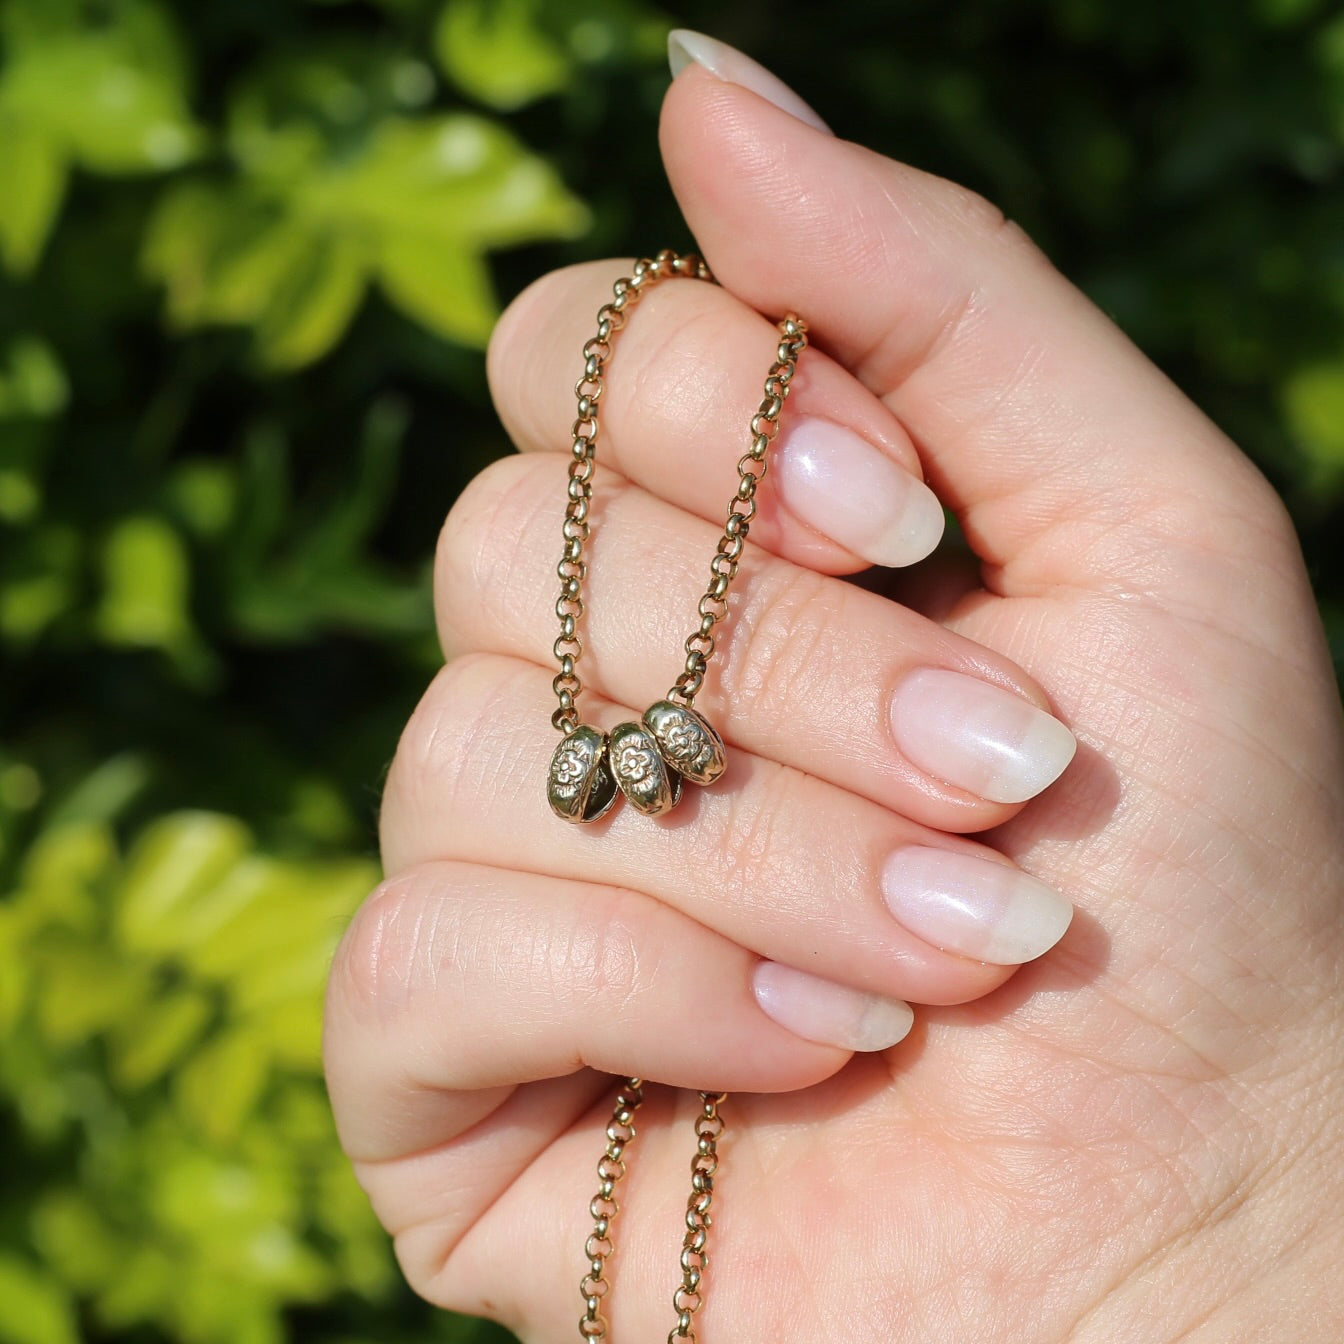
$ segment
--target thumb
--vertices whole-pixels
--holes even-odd
[[[1289,529],[1247,557],[1247,521],[1281,512],[1260,474],[1192,404],[989,203],[960,187],[835,138],[797,96],[741,54],[697,34],[673,34],[674,68],[681,66],[664,102],[660,138],[667,174],[698,243],[722,284],[772,317],[792,308],[807,320],[816,340],[885,400],[913,436],[931,483],[958,518],[986,568],[986,584],[1003,595],[1032,593],[1061,583],[1144,593],[1167,584],[1191,598],[1190,583],[1210,580],[1209,552],[1233,551],[1251,565],[1280,564],[1294,549]]]

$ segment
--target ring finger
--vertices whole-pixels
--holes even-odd
[[[550,815],[542,785],[551,739],[537,730],[547,719],[546,689],[526,662],[484,655],[456,660],[436,679],[408,725],[389,774],[383,810],[383,853],[388,873],[443,859],[495,865],[643,891],[756,954],[866,992],[929,1003],[954,1003],[982,995],[1008,976],[1004,967],[1036,957],[1062,935],[1072,913],[1067,901],[983,846],[934,832],[815,778],[739,750],[726,776],[713,789],[690,788],[678,811],[659,824],[625,807],[591,828],[569,826]],[[618,707],[595,703],[589,716],[600,724],[623,716]]]

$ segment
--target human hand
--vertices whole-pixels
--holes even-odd
[[[332,971],[327,1066],[341,1136],[415,1287],[436,1303],[501,1319],[531,1341],[573,1338],[590,1200],[616,1073],[732,1092],[700,1332],[705,1341],[838,1335],[859,1340],[1029,1344],[1338,1339],[1344,1132],[1341,740],[1337,699],[1295,537],[1278,500],[1238,451],[981,199],[820,131],[694,66],[674,81],[663,112],[663,156],[689,223],[724,289],[673,281],[647,294],[619,341],[604,405],[586,621],[586,716],[607,725],[659,695],[673,675],[774,338],[766,314],[799,311],[813,332],[788,404],[782,437],[714,668],[698,704],[730,740],[730,774],[657,824],[625,808],[595,829],[564,826],[545,807],[554,593],[565,457],[569,425],[577,352],[621,262],[550,275],[509,309],[490,352],[498,409],[524,455],[487,470],[452,512],[438,556],[437,609],[449,661],[408,726],[387,785],[382,836],[388,879],[354,921]],[[608,1314],[614,1339],[658,1338],[670,1323],[695,1097],[651,1089],[623,1188]],[[981,568],[895,584],[908,606],[842,582],[864,559],[910,560],[932,540],[920,469],[960,522]],[[1049,955],[1012,975],[1063,923],[1048,892],[985,880],[996,854],[1077,904],[1075,922]],[[1069,746],[1032,700],[1072,726],[1081,747],[1062,779],[1021,809],[1063,766]],[[968,910],[914,894],[961,879]],[[967,733],[979,721],[1003,749],[989,756]]]

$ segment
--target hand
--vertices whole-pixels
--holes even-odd
[[[674,675],[773,341],[769,319],[794,308],[812,327],[721,648],[698,705],[729,739],[730,774],[658,823],[625,809],[594,829],[561,824],[544,803],[559,531],[577,355],[621,262],[561,271],[528,290],[502,319],[489,362],[500,414],[524,454],[484,472],[450,515],[438,557],[437,612],[450,660],[405,731],[382,814],[386,880],[353,923],[332,971],[326,1048],[340,1134],[417,1290],[445,1307],[494,1316],[535,1342],[574,1338],[590,1200],[616,1073],[731,1092],[700,1335],[707,1341],[813,1338],[991,1344],[1337,1340],[1344,1172],[1342,758],[1336,693],[1291,524],[1270,489],[1239,452],[991,207],[961,189],[837,140],[744,88],[693,66],[674,81],[663,112],[662,155],[687,219],[724,288],[673,280],[646,295],[619,340],[604,406],[585,633],[585,718],[608,726],[662,694]],[[671,1324],[695,1095],[650,1088],[615,1224],[610,1337],[660,1339]],[[920,473],[959,519],[980,571],[939,570],[892,587],[907,606],[838,578],[869,560],[904,564],[931,548],[938,528]]]

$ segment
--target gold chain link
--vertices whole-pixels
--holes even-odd
[[[626,1172],[624,1152],[637,1133],[632,1118],[643,1100],[643,1079],[627,1078],[618,1093],[606,1132],[608,1143],[597,1166],[600,1185],[589,1206],[595,1225],[584,1246],[589,1266],[579,1286],[585,1309],[578,1326],[581,1337],[588,1342],[606,1339],[608,1324],[602,1308],[611,1286],[605,1275],[606,1261],[613,1254],[612,1223],[620,1207],[615,1198],[616,1186]],[[685,1217],[686,1229],[680,1260],[683,1278],[672,1299],[677,1321],[667,1336],[668,1344],[696,1344],[693,1318],[703,1302],[703,1278],[708,1262],[707,1243],[715,1175],[718,1168],[718,1143],[725,1126],[719,1110],[726,1093],[700,1092],[701,1108],[695,1123],[697,1149],[691,1164],[692,1186]]]
[[[596,334],[583,346],[584,370],[575,386],[578,412],[571,428],[572,442],[568,473],[568,496],[563,527],[564,549],[556,572],[562,584],[555,608],[561,629],[552,647],[560,669],[552,681],[558,704],[551,723],[568,737],[580,726],[577,700],[583,686],[576,667],[584,649],[577,628],[584,611],[583,584],[588,574],[583,550],[590,533],[589,517],[599,429],[599,404],[605,389],[604,370],[613,353],[613,337],[624,327],[629,310],[650,287],[675,276],[716,282],[705,262],[697,256],[662,250],[652,259],[637,260],[631,275],[615,281],[612,298],[598,310]],[[756,490],[767,469],[766,455],[775,435],[799,356],[807,345],[806,325],[791,314],[778,323],[781,338],[764,384],[764,397],[750,423],[751,445],[738,463],[739,484],[729,506],[724,532],[711,563],[710,582],[698,605],[699,624],[685,642],[686,660],[668,698],[689,706],[702,685],[707,664],[715,649],[714,626],[726,616],[728,588],[736,574],[751,521],[756,515]]]
[[[683,777],[700,784],[712,783],[723,771],[723,741],[691,707],[716,646],[715,627],[728,613],[727,599],[757,507],[756,496],[799,358],[808,343],[805,324],[791,313],[780,321],[775,358],[764,381],[764,397],[750,422],[750,447],[737,463],[738,482],[710,568],[709,584],[697,606],[699,622],[685,642],[685,662],[664,703],[650,707],[641,725],[625,724],[608,734],[581,725],[577,703],[583,685],[576,669],[584,648],[577,629],[584,612],[583,592],[601,399],[615,334],[625,326],[629,310],[651,286],[676,276],[715,282],[703,259],[666,250],[637,262],[630,276],[615,281],[612,298],[597,313],[597,332],[583,347],[584,369],[575,387],[578,413],[573,423],[562,558],[556,570],[562,586],[555,607],[561,628],[552,648],[560,667],[552,683],[559,703],[551,722],[566,738],[553,757],[548,789],[552,809],[568,821],[594,821],[610,807],[618,787],[647,815],[659,815],[677,802]],[[625,1150],[635,1136],[634,1115],[643,1100],[643,1081],[632,1076],[620,1088],[606,1132],[607,1144],[598,1165],[599,1187],[589,1206],[595,1225],[584,1246],[588,1265],[579,1287],[585,1304],[579,1332],[585,1341],[605,1340],[608,1325],[602,1308],[611,1286],[605,1268],[614,1250],[611,1227],[619,1208],[614,1192],[626,1172]],[[668,1337],[669,1344],[695,1344],[694,1317],[702,1303],[713,1188],[724,1124],[719,1110],[726,1094],[702,1091],[681,1255],[682,1280],[672,1298],[677,1320]],[[640,789],[651,776],[655,785]]]

